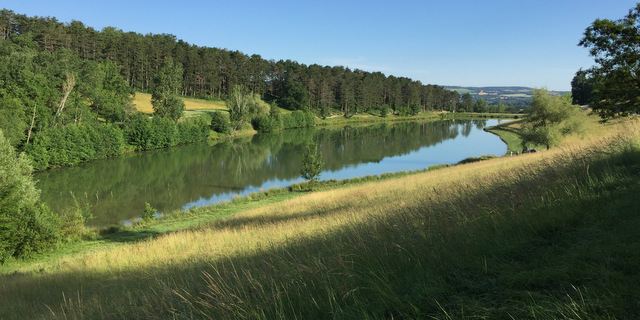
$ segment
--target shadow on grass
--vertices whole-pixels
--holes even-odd
[[[135,242],[152,238],[155,238],[165,233],[155,231],[142,229],[143,230],[129,230],[119,231],[112,233],[102,234],[99,239],[110,242],[126,243],[127,242]]]

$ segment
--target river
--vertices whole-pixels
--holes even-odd
[[[290,130],[274,134],[259,134],[216,143],[200,143],[153,151],[130,154],[120,157],[86,163],[77,166],[46,171],[35,175],[42,198],[55,212],[64,212],[73,206],[74,197],[79,203],[89,203],[94,217],[88,225],[102,227],[125,222],[142,215],[146,201],[161,212],[204,206],[273,187],[283,187],[302,180],[299,172],[306,143],[311,139],[318,140],[325,164],[320,180],[341,179],[392,172],[424,169],[431,165],[455,163],[465,158],[489,154],[501,156],[506,153],[506,145],[496,136],[481,129],[487,126],[493,126],[504,120],[446,120],[442,121],[387,123],[334,129],[320,128]]]

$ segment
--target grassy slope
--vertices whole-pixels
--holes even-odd
[[[403,318],[516,317],[565,318],[632,318],[640,316],[635,306],[638,299],[640,252],[638,204],[634,197],[640,190],[640,146],[636,123],[624,130],[636,138],[629,143],[617,138],[513,158],[504,158],[450,168],[403,178],[316,193],[252,208],[225,219],[202,223],[198,228],[128,245],[115,245],[31,265],[12,275],[3,275],[0,283],[0,318],[34,317],[83,317],[164,318],[172,314],[178,317],[327,318]]]
[[[179,97],[185,102],[185,111],[212,110],[228,110],[225,103],[222,101],[205,100],[185,97]],[[149,114],[153,113],[153,108],[151,104],[151,94],[139,92],[137,92],[134,97],[134,101],[133,102],[136,108],[141,112]]]

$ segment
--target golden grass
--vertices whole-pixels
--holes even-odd
[[[440,198],[453,196],[472,185],[484,185],[498,178],[504,178],[506,172],[517,167],[529,166],[542,160],[540,156],[526,155],[516,158],[504,158],[476,163],[380,182],[372,182],[350,188],[314,193],[282,202],[268,205],[244,212],[227,219],[212,222],[195,230],[172,233],[155,239],[129,245],[124,245],[62,257],[56,260],[34,264],[16,271],[29,273],[35,270],[43,270],[47,273],[61,273],[85,271],[109,274],[115,272],[202,261],[209,263],[232,256],[241,256],[254,253],[266,246],[281,246],[299,239],[330,233],[352,223],[366,223],[373,218],[379,218],[402,209],[413,206],[419,201],[435,196]]]
[[[181,97],[185,104],[185,110],[228,110],[225,103],[222,101],[213,101],[198,99],[193,98]],[[138,92],[134,95],[134,99],[133,103],[137,110],[144,113],[149,114],[153,113],[153,107],[151,103],[151,94]]]
[[[58,261],[37,263],[18,271],[23,273],[41,269],[50,272],[70,272],[81,270],[107,273],[119,270],[146,268],[159,265],[178,264],[196,260],[209,262],[231,256],[245,255],[260,249],[264,245],[279,246],[296,239],[315,236],[338,229],[356,221],[366,223],[368,219],[381,216],[413,205],[417,202],[436,195],[441,200],[461,193],[464,188],[486,185],[499,178],[503,178],[521,167],[534,167],[572,149],[580,149],[586,142],[575,137],[570,137],[565,147],[543,152],[474,163],[381,182],[372,182],[344,189],[313,193],[283,202],[268,205],[238,214],[231,218],[212,222],[196,230],[172,233],[156,239],[130,245],[123,245],[76,255],[61,257]],[[604,126],[589,126],[590,137],[615,134],[618,121]]]
[[[282,202],[271,204],[241,213],[227,219],[212,222],[194,230],[174,233],[151,240],[129,245],[123,245],[62,257],[55,261],[36,263],[16,271],[29,273],[35,270],[44,270],[48,273],[71,272],[79,270],[109,273],[120,270],[146,268],[159,265],[178,264],[196,260],[209,262],[231,256],[245,255],[260,249],[264,245],[279,246],[296,239],[315,236],[335,230],[354,222],[365,223],[373,217],[381,217],[429,198],[444,200],[459,194],[467,187],[479,188],[497,179],[503,179],[518,168],[527,167],[531,168],[554,159],[557,155],[581,148],[587,142],[571,137],[565,147],[542,152],[473,163],[381,182],[372,182],[348,188],[314,193]],[[596,131],[600,137],[615,134],[616,122]]]

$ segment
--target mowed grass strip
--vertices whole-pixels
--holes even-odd
[[[179,97],[185,102],[185,111],[200,110],[228,110],[224,101],[207,100],[185,97]],[[153,107],[151,103],[151,94],[139,92],[136,92],[133,102],[137,110],[147,114],[153,113]]]

